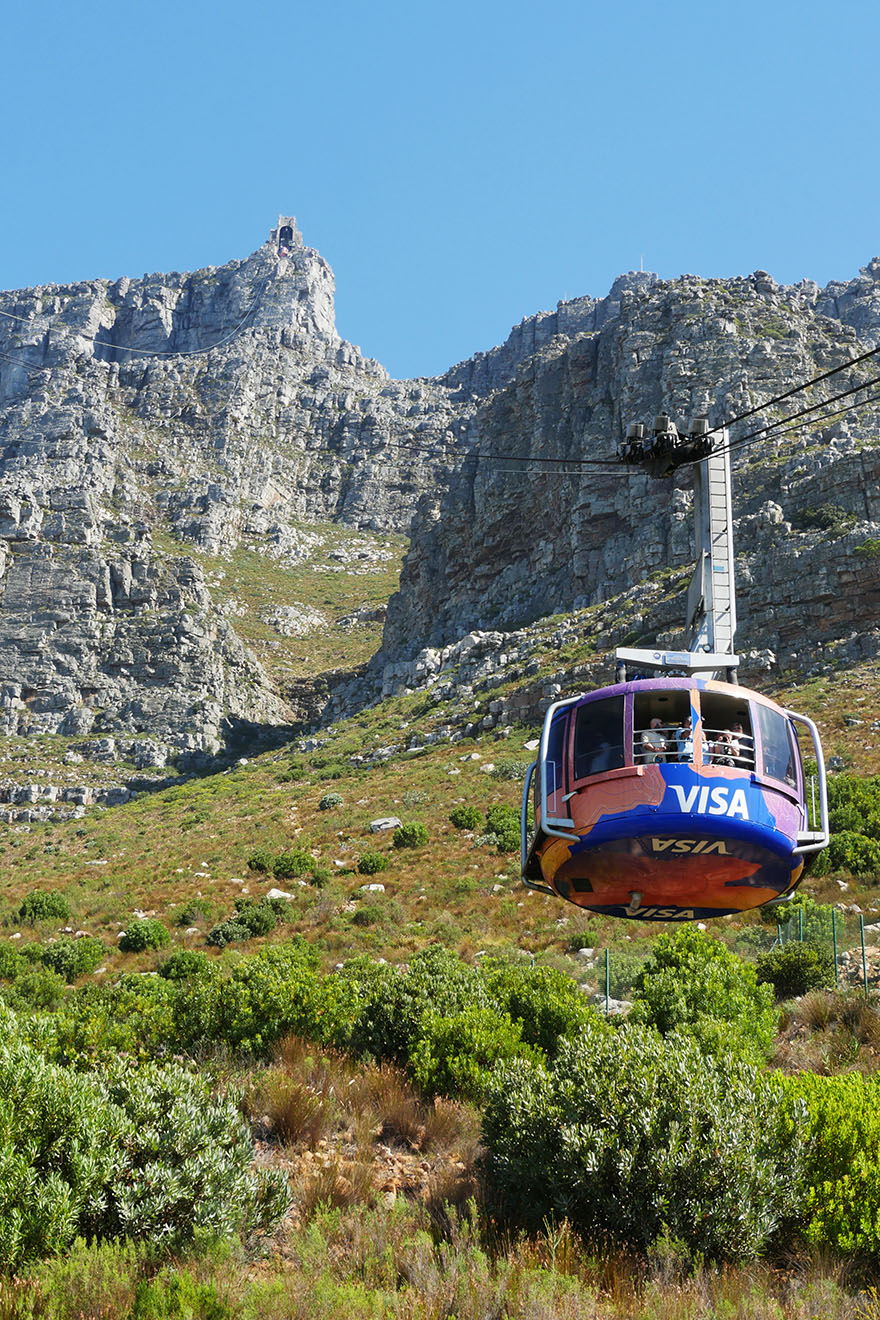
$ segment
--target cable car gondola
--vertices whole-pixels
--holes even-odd
[[[530,769],[523,795],[524,854],[522,875],[527,885],[555,894],[596,913],[642,920],[685,921],[727,915],[761,905],[793,889],[803,876],[806,858],[827,844],[827,829],[810,830],[798,728],[807,736],[819,770],[820,815],[827,819],[821,745],[813,722],[744,687],[710,679],[662,677],[621,683],[552,705],[546,713],[538,762]],[[528,842],[525,825],[529,798],[534,796],[535,836]]]
[[[564,898],[595,913],[639,920],[684,921],[727,915],[756,907],[790,892],[802,880],[809,859],[829,842],[825,771],[819,734],[814,722],[736,683],[735,620],[729,453],[728,444],[706,446],[708,424],[692,425],[692,436],[681,436],[665,414],[655,419],[655,440],[645,448],[647,464],[655,469],[659,451],[664,474],[674,470],[677,451],[694,466],[698,565],[688,595],[689,652],[617,650],[618,680],[614,685],[554,703],[545,715],[538,759],[527,772],[522,801],[522,875],[526,885]],[[815,810],[809,805],[800,740],[807,740],[817,765]],[[630,462],[646,428],[631,428],[623,460]],[[627,665],[649,675],[627,681]],[[534,832],[528,830],[528,807],[534,798]]]

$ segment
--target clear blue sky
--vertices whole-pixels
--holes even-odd
[[[324,254],[336,273],[338,329],[398,376],[432,374],[503,339],[513,323],[566,297],[604,294],[616,274],[641,264],[662,274],[729,275],[766,267],[778,280],[849,278],[880,249],[877,84],[880,13],[876,0],[736,0],[603,0],[473,0],[415,1],[151,0],[150,4],[45,1],[6,7],[4,32],[1,287],[194,268],[246,255],[263,241],[280,210],[296,214],[306,242]]]

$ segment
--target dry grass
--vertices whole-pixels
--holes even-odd
[[[787,1008],[782,1019],[775,1049],[774,1064],[789,1073],[808,1070],[828,1075],[856,1071],[869,1075],[880,1071],[880,1008],[875,1000],[866,1000],[860,992],[813,991]]]

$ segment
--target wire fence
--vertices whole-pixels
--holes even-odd
[[[880,988],[880,919],[873,923],[860,912],[816,903],[801,906],[795,903],[786,919],[747,925],[730,939],[730,948],[746,961],[753,962],[773,949],[795,942],[810,942],[826,950],[833,961],[835,988],[860,990],[866,996]],[[641,952],[604,947],[581,950],[596,984],[594,1002],[611,1017],[620,1010],[621,1001],[626,1002],[641,968],[650,955],[650,945],[646,944]]]

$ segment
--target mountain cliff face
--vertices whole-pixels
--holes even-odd
[[[688,470],[675,483],[608,466],[627,424],[665,410],[682,420],[706,411],[720,423],[880,343],[880,262],[875,261],[848,285],[779,287],[764,271],[743,279],[707,280],[689,276],[665,283],[643,275],[619,282],[604,306],[584,299],[518,327],[506,346],[448,374],[468,390],[475,408],[468,430],[469,452],[515,454],[528,461],[520,466],[469,458],[445,490],[431,493],[420,506],[399,592],[390,603],[384,646],[386,687],[412,678],[413,639],[434,650],[447,647],[468,630],[511,629],[550,613],[596,604],[693,557]],[[880,580],[870,549],[880,521],[880,413],[875,405],[834,418],[832,404],[787,430],[733,451],[741,649],[769,647],[783,664],[805,662],[846,642],[851,656],[876,652]],[[732,428],[734,445],[757,429],[878,375],[876,358]],[[562,475],[539,464],[548,456],[600,464]],[[655,630],[635,613],[620,631]],[[871,388],[844,402],[871,398]],[[683,625],[683,597],[674,628]]]
[[[241,634],[223,575],[204,566],[242,550],[291,570],[311,552],[316,522],[377,535],[412,534],[399,590],[390,603],[382,649],[351,701],[420,681],[443,665],[443,654],[473,630],[510,632],[541,616],[603,602],[690,559],[690,490],[615,467],[562,473],[533,462],[541,458],[611,459],[627,422],[665,409],[682,418],[707,409],[720,422],[880,342],[880,261],[846,285],[778,287],[763,271],[747,279],[662,281],[643,273],[620,277],[606,299],[580,298],[522,322],[504,344],[433,379],[396,382],[334,331],[332,272],[296,235],[282,256],[273,239],[245,260],[197,272],[46,287],[0,294],[0,733],[146,732],[178,760],[213,754],[235,732],[286,724],[312,714],[268,671]],[[876,650],[880,603],[874,545],[880,521],[878,411],[870,407],[735,451],[741,649],[770,649],[786,665],[833,653],[843,659]],[[630,600],[621,631],[656,635],[679,626],[681,613],[654,609],[650,587]],[[809,392],[811,404],[878,374],[871,361]],[[799,397],[734,429],[734,440],[805,405]],[[532,462],[511,464],[479,457],[501,452]],[[290,623],[291,606],[279,599],[276,618]]]
[[[329,520],[376,531],[407,531],[418,498],[433,482],[438,454],[453,446],[469,406],[453,407],[453,391],[437,382],[390,382],[385,371],[335,334],[332,276],[325,261],[297,239],[283,257],[270,241],[248,259],[190,274],[40,288],[0,295],[0,732],[150,731],[177,753],[213,751],[239,725],[283,723],[297,716],[241,640],[188,545],[215,556],[245,544],[269,558],[295,565],[313,541],[303,524]]]

